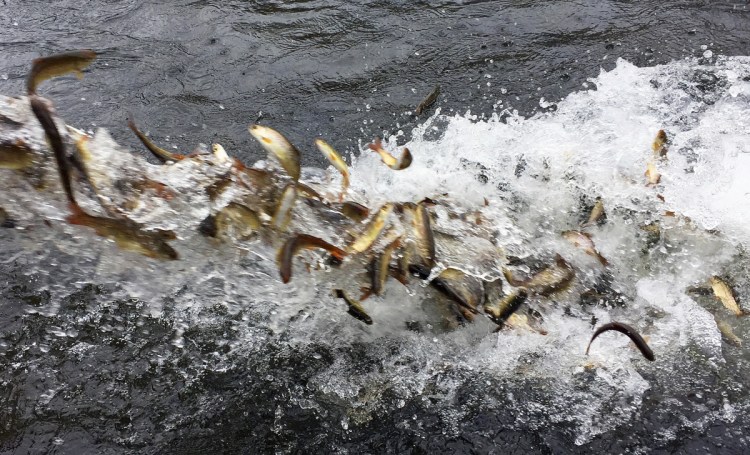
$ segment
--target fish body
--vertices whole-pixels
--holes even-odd
[[[272,220],[272,226],[279,231],[284,231],[290,222],[293,208],[297,197],[297,190],[295,184],[289,183],[285,188],[279,201],[279,203]]]
[[[575,277],[575,272],[571,265],[558,254],[555,259],[555,264],[549,266],[538,272],[530,278],[526,280],[518,280],[513,277],[509,270],[505,269],[504,274],[507,280],[511,285],[524,288],[531,294],[547,296],[567,289]]]
[[[394,251],[400,246],[401,238],[400,236],[386,246],[381,254],[377,255],[372,261],[370,270],[372,291],[377,295],[382,295],[387,278],[390,272],[390,266]]]
[[[365,206],[361,204],[351,201],[344,201],[339,207],[342,214],[356,222],[360,222],[364,220],[369,216],[370,210]]]
[[[487,302],[484,307],[484,311],[496,324],[501,325],[505,323],[523,304],[527,299],[528,295],[526,291],[521,288],[506,296],[494,303]]]
[[[657,134],[652,144],[652,148],[655,158],[664,158],[667,156],[668,148],[668,138],[666,132],[662,129],[660,129]]]
[[[319,138],[314,141],[317,147],[334,167],[342,174],[342,188],[340,198],[342,200],[347,191],[350,184],[350,177],[348,167],[346,163],[336,151],[335,149],[322,139]]]
[[[589,217],[587,221],[581,224],[581,228],[583,228],[594,225],[602,221],[606,215],[605,214],[604,204],[601,197],[597,197],[594,205],[592,209]]]
[[[0,142],[0,169],[20,170],[30,167],[34,162],[34,154],[30,147],[25,142],[19,138],[11,141]]]
[[[293,145],[279,132],[271,128],[255,124],[248,127],[248,131],[261,145],[265,150],[275,156],[283,168],[287,173],[295,182],[299,180],[301,172],[301,159],[299,150]]]
[[[369,149],[379,154],[383,163],[392,169],[397,170],[402,170],[407,168],[411,165],[413,158],[408,148],[404,148],[400,159],[397,159],[383,148],[381,140],[378,138],[372,143],[368,145]]]
[[[348,248],[348,253],[361,253],[370,248],[380,235],[384,228],[389,217],[393,210],[394,206],[390,203],[385,203],[379,210],[374,217],[370,221],[361,235],[355,239],[353,243]]]
[[[657,185],[660,181],[661,175],[657,170],[656,165],[654,161],[649,161],[647,165],[647,169],[644,174],[647,179],[647,186],[653,186]]]
[[[633,342],[647,360],[654,361],[655,357],[653,352],[644,339],[634,328],[626,324],[618,322],[612,322],[603,325],[596,330],[589,343],[586,350],[586,355],[588,355],[591,345],[596,338],[601,334],[607,331],[614,330],[627,335]]]
[[[185,155],[174,153],[164,149],[158,146],[139,130],[132,119],[129,118],[127,122],[129,127],[136,135],[146,148],[158,159],[163,163],[180,161],[186,158]]]
[[[585,253],[597,259],[605,267],[609,265],[608,261],[597,250],[590,234],[584,232],[572,230],[562,232],[563,237],[575,246],[583,249]]]
[[[458,269],[452,268],[447,268],[431,281],[431,285],[448,297],[456,304],[474,314],[479,314],[478,306],[482,304],[484,293],[484,287],[481,280]]]
[[[712,276],[710,279],[710,284],[713,291],[714,295],[723,305],[727,309],[737,316],[741,316],[745,314],[743,310],[739,305],[730,286],[723,280],[717,276]]]
[[[96,53],[90,50],[81,50],[72,52],[59,54],[41,58],[35,59],[32,64],[32,68],[28,76],[27,83],[27,90],[29,95],[35,94],[38,87],[44,81],[62,75],[70,73],[75,73],[80,80],[83,76],[83,70],[91,64],[96,57]]]
[[[336,289],[334,292],[336,296],[344,300],[348,306],[348,313],[357,319],[363,322],[368,325],[372,325],[373,321],[371,317],[367,314],[360,302],[352,298],[344,291],[340,289]]]
[[[421,101],[415,110],[415,115],[420,115],[436,101],[439,95],[441,90],[440,85],[436,85],[432,91],[428,94],[426,98]]]
[[[261,221],[256,212],[241,204],[232,202],[220,211],[215,217],[215,229],[217,237],[235,236],[241,239],[249,238],[253,233],[260,231],[261,226]]]
[[[304,249],[322,249],[328,251],[336,260],[341,260],[345,257],[347,253],[339,248],[319,238],[305,234],[298,234],[288,239],[280,249],[277,255],[277,260],[281,277],[283,283],[289,283],[292,273],[292,265],[293,259],[299,250]]]

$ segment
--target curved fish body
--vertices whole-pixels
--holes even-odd
[[[402,170],[407,168],[411,165],[413,158],[408,148],[404,148],[401,158],[397,159],[382,147],[382,142],[380,139],[376,139],[373,143],[368,145],[369,149],[379,154],[384,164],[394,170]]]
[[[608,261],[598,252],[590,234],[579,231],[569,230],[562,233],[563,237],[575,246],[583,249],[585,253],[595,258],[605,267],[609,265]]]
[[[736,299],[733,291],[727,283],[718,276],[712,276],[709,281],[715,297],[720,301],[725,308],[733,313],[734,315],[739,316],[746,314],[744,310],[740,306]]]
[[[81,50],[35,59],[32,64],[32,68],[28,76],[27,83],[27,88],[28,94],[35,94],[40,84],[49,79],[66,74],[73,73],[80,79],[83,77],[83,70],[91,64],[96,59],[96,52],[89,50]]]
[[[582,223],[581,224],[581,228],[592,226],[601,222],[605,219],[606,215],[605,213],[604,204],[601,197],[597,197],[594,205],[590,213],[588,220]]]
[[[293,145],[279,132],[271,128],[255,124],[248,127],[248,131],[261,145],[265,150],[273,155],[278,160],[282,167],[295,182],[299,180],[301,172],[301,159],[299,150]]]
[[[342,200],[348,190],[350,183],[350,177],[348,167],[346,163],[336,150],[325,141],[319,138],[314,141],[317,147],[328,160],[342,175],[342,186],[340,200]]]
[[[394,207],[392,203],[386,203],[381,207],[362,232],[347,249],[349,253],[362,253],[369,249],[379,236],[384,229]]]
[[[523,288],[531,294],[546,296],[562,291],[568,288],[575,277],[575,272],[572,266],[559,255],[556,255],[554,264],[545,268],[526,280],[519,280],[515,279],[509,270],[505,269],[504,273],[507,280],[511,285]]]
[[[603,325],[596,330],[589,343],[586,350],[586,355],[588,355],[591,345],[596,338],[603,333],[609,331],[616,331],[624,334],[629,337],[647,360],[654,361],[655,357],[653,352],[643,337],[632,327],[626,324],[618,322],[612,322]]]

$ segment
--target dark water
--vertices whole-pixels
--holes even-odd
[[[31,58],[73,48],[93,48],[101,55],[81,83],[70,78],[43,88],[70,124],[107,126],[119,141],[136,146],[122,120],[130,110],[157,141],[189,150],[199,142],[221,142],[230,152],[249,161],[262,155],[245,128],[256,120],[283,131],[297,144],[311,145],[312,137],[322,135],[342,151],[354,152],[359,141],[402,129],[407,132],[419,121],[409,112],[438,83],[443,89],[437,105],[445,111],[491,113],[499,100],[527,115],[539,109],[539,98],[555,102],[621,57],[642,66],[703,54],[702,44],[717,54],[746,55],[750,46],[750,20],[747,2],[365,2],[128,2],[124,1],[46,2],[8,0],[0,9],[2,52],[0,93],[20,94]],[[243,320],[243,326],[267,342],[239,350],[229,349],[233,328],[243,315],[224,316],[220,307],[202,309],[216,324],[185,329],[186,346],[174,346],[175,321],[166,302],[164,315],[149,316],[144,301],[121,298],[116,285],[78,285],[86,276],[69,276],[66,270],[87,260],[60,254],[45,273],[27,274],[22,260],[0,265],[0,330],[3,338],[0,379],[0,449],[6,453],[206,453],[335,452],[490,453],[630,452],[648,445],[657,453],[720,451],[739,454],[747,445],[741,433],[750,423],[744,413],[728,425],[722,421],[649,444],[655,431],[672,425],[683,403],[715,408],[745,375],[747,364],[726,378],[701,371],[685,372],[689,381],[675,380],[671,393],[681,399],[663,400],[659,390],[646,392],[640,418],[623,429],[605,433],[579,448],[565,424],[506,431],[521,417],[482,407],[482,398],[492,390],[468,386],[452,399],[465,411],[457,431],[445,431],[449,418],[437,412],[430,400],[416,399],[372,411],[376,418],[341,431],[344,403],[319,401],[315,410],[289,402],[292,396],[316,399],[306,384],[342,357],[353,373],[370,370],[399,350],[399,344],[295,347]],[[76,290],[65,297],[54,317],[28,312],[29,308],[45,309],[50,303],[44,289],[52,284]],[[537,384],[528,383],[526,400],[535,401]],[[323,164],[316,153],[309,152],[307,162]],[[6,230],[3,235],[17,237],[20,246],[22,233]],[[716,393],[693,394],[699,383],[701,390],[717,389]],[[68,336],[49,337],[61,328]],[[414,427],[402,424],[414,416]],[[13,252],[0,252],[1,260]]]
[[[31,58],[77,48],[93,48],[102,55],[81,84],[71,78],[43,89],[56,101],[65,118],[77,125],[107,125],[119,141],[137,145],[123,121],[130,110],[159,143],[168,138],[182,150],[191,150],[199,142],[220,142],[231,152],[249,160],[261,155],[245,128],[256,120],[276,127],[301,146],[311,148],[314,136],[323,136],[341,151],[354,152],[358,142],[401,129],[408,132],[417,120],[410,113],[437,83],[443,87],[438,104],[446,112],[491,113],[498,100],[528,115],[538,109],[541,96],[550,102],[582,87],[582,83],[622,57],[640,66],[700,55],[705,44],[716,54],[743,55],[750,46],[749,2],[681,1],[664,2],[576,1],[293,1],[58,1],[8,0],[0,9],[1,74],[8,74],[8,81],[0,81],[0,90],[5,94],[20,93]],[[307,162],[322,164],[321,156],[308,149]]]

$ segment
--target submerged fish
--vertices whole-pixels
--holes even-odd
[[[248,131],[261,145],[266,151],[274,155],[287,173],[295,182],[299,180],[301,171],[300,168],[300,152],[280,133],[271,128],[255,124],[248,127]]]
[[[31,148],[21,139],[19,138],[11,141],[0,142],[0,169],[20,170],[30,167],[34,162],[34,154]]]
[[[179,161],[185,159],[185,155],[170,152],[158,146],[139,130],[132,119],[133,118],[128,118],[127,122],[129,127],[149,151],[157,158],[164,163],[171,161]]]
[[[575,272],[571,265],[558,254],[555,257],[555,264],[548,266],[526,280],[518,280],[514,278],[509,270],[505,269],[503,272],[506,279],[512,286],[521,287],[525,289],[530,293],[545,296],[567,289],[571,283],[575,276]]]
[[[349,171],[345,161],[341,157],[329,144],[322,139],[319,138],[314,141],[317,147],[334,167],[342,174],[342,188],[339,200],[342,200],[347,191],[350,184],[349,177]]]
[[[365,228],[361,235],[354,240],[354,242],[346,249],[350,253],[361,253],[370,248],[380,235],[384,228],[389,217],[393,210],[394,206],[392,203],[386,203],[378,211]]]
[[[563,237],[577,247],[581,247],[585,252],[587,254],[594,257],[605,267],[609,265],[608,261],[598,252],[592,239],[591,234],[579,231],[571,230],[561,232]]]
[[[601,334],[607,331],[614,330],[627,335],[633,342],[647,360],[654,361],[655,357],[653,352],[641,335],[633,328],[626,324],[618,322],[610,322],[612,323],[605,324],[598,328],[593,335],[586,349],[586,355],[588,355],[590,347],[594,340]]]
[[[661,175],[657,170],[656,165],[653,161],[649,161],[647,165],[647,169],[644,174],[647,178],[647,186],[653,186],[657,185],[660,181]]]
[[[340,212],[348,218],[352,219],[353,221],[360,222],[364,220],[369,216],[370,210],[365,206],[361,204],[351,201],[347,201],[340,204]]]
[[[606,216],[604,208],[604,204],[601,197],[597,197],[588,219],[586,222],[581,223],[581,229],[599,223],[604,220]]]
[[[215,236],[220,237],[235,236],[244,240],[260,230],[261,226],[261,221],[257,213],[244,205],[238,203],[232,202],[220,211],[215,217]]]
[[[722,303],[724,307],[732,312],[737,316],[741,316],[745,314],[743,310],[739,305],[734,295],[733,291],[727,283],[718,276],[712,276],[710,279],[710,284],[715,297]]]
[[[433,90],[429,93],[425,99],[419,103],[415,110],[415,115],[420,115],[436,101],[439,95],[441,90],[440,85],[436,85]]]
[[[479,314],[478,306],[481,305],[484,295],[484,287],[481,280],[458,269],[454,268],[447,268],[431,281],[431,285],[444,294],[461,307],[473,314]]]
[[[83,69],[89,66],[96,57],[96,53],[91,50],[82,50],[72,52],[59,54],[41,58],[35,59],[32,64],[32,68],[27,79],[27,90],[29,95],[35,94],[38,87],[44,81],[62,75],[70,73],[75,73],[80,80],[83,76]]]
[[[412,162],[412,156],[408,148],[404,148],[400,160],[396,158],[384,149],[383,149],[381,140],[378,138],[372,143],[368,145],[369,149],[379,154],[383,162],[392,169],[397,170],[402,170],[408,168]]]
[[[725,321],[718,318],[714,316],[715,321],[720,332],[723,338],[729,343],[735,346],[740,347],[742,346],[742,339],[737,336],[734,332],[731,326]]]
[[[277,259],[279,266],[279,270],[281,277],[283,283],[288,283],[291,278],[292,272],[292,265],[293,259],[297,252],[302,249],[310,249],[317,248],[327,250],[336,260],[342,260],[346,256],[346,252],[339,248],[319,238],[305,234],[297,234],[285,242],[278,252]]]
[[[368,325],[372,325],[373,321],[371,317],[365,312],[364,308],[359,301],[352,298],[343,290],[339,289],[335,289],[334,292],[337,297],[344,300],[348,306],[348,313],[357,319],[363,322]]]

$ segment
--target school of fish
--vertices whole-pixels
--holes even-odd
[[[376,323],[367,311],[366,300],[385,294],[390,278],[408,287],[413,280],[428,284],[435,293],[435,308],[447,330],[484,316],[502,328],[523,329],[545,334],[543,319],[528,306],[528,302],[567,292],[576,279],[577,269],[560,253],[543,263],[529,264],[518,258],[506,256],[482,218],[482,206],[470,211],[457,208],[445,194],[417,201],[388,202],[373,208],[349,199],[350,174],[346,163],[333,146],[319,137],[314,144],[340,175],[340,187],[302,181],[301,152],[277,131],[265,125],[249,125],[248,132],[269,155],[269,163],[251,167],[230,156],[220,144],[213,144],[211,150],[182,154],[162,149],[141,132],[131,115],[127,125],[165,168],[197,170],[196,186],[209,211],[196,228],[202,234],[223,243],[237,243],[257,238],[275,247],[280,280],[288,284],[295,275],[314,268],[339,269],[356,278],[332,285],[332,294],[341,299],[352,316],[365,324]],[[114,242],[119,248],[159,260],[180,260],[179,251],[171,244],[178,236],[170,229],[154,228],[144,221],[153,208],[167,206],[184,196],[167,181],[146,171],[142,159],[134,155],[124,177],[114,178],[96,152],[112,143],[105,132],[92,136],[68,126],[55,116],[53,102],[36,93],[46,80],[71,73],[78,75],[97,57],[93,51],[85,50],[36,59],[29,74],[26,97],[0,99],[0,172],[20,175],[37,191],[62,186],[69,211],[66,220]],[[596,227],[606,222],[606,202],[598,196],[580,224],[558,234],[595,260],[603,272],[610,264],[595,246]],[[727,277],[707,276],[704,285],[696,287],[693,292],[709,292],[737,318],[747,314]],[[461,239],[434,226],[438,211],[470,228],[473,244],[482,244],[481,253],[462,258]],[[659,166],[668,156],[669,138],[663,129],[657,132],[642,185],[655,186],[660,182]],[[645,339],[631,325],[613,321],[596,329],[590,341],[611,329],[629,337],[647,360],[656,359]],[[383,163],[395,172],[408,168],[414,158],[406,147],[397,159],[377,138],[368,148],[379,155]],[[0,227],[14,227],[14,214],[0,207]],[[724,336],[734,344],[742,343],[725,322],[717,324]],[[416,110],[419,115],[439,96],[439,86]],[[302,231],[310,222],[330,229],[314,235]],[[659,224],[641,226],[647,236],[659,238]],[[519,277],[520,264],[533,272]]]

